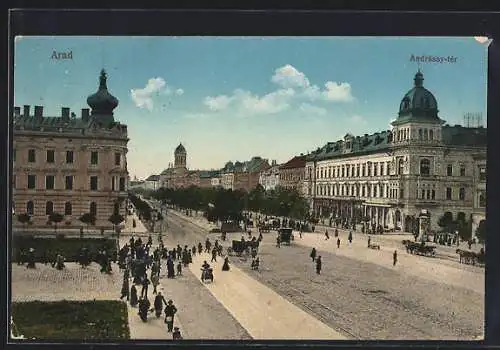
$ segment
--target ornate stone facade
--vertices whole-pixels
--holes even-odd
[[[344,217],[358,222],[368,215],[372,224],[379,225],[388,230],[401,230],[409,232],[439,231],[438,220],[446,212],[451,212],[456,219],[458,214],[463,215],[467,221],[472,219],[472,234],[480,221],[485,219],[486,193],[486,153],[487,137],[485,128],[469,128],[445,125],[443,120],[439,119],[436,99],[423,85],[423,76],[419,71],[415,77],[415,86],[404,97],[401,103],[398,118],[392,123],[393,129],[359,137],[348,134],[340,141],[329,143],[308,156],[303,190],[310,201],[312,210],[315,214],[328,217]]]
[[[87,101],[92,110],[83,109],[79,118],[67,108],[62,108],[61,116],[53,117],[43,116],[43,106],[35,106],[33,115],[30,111],[30,106],[25,105],[22,115],[19,107],[15,107],[13,119],[13,175],[12,179],[13,195],[13,214],[29,213],[34,228],[47,228],[48,215],[53,212],[64,215],[64,220],[59,227],[76,228],[84,226],[78,219],[85,213],[93,213],[96,217],[96,227],[109,228],[113,226],[108,220],[114,211],[126,216],[127,181],[128,177],[127,164],[127,126],[115,121],[113,115],[113,109],[117,107],[119,101],[107,91],[106,74],[101,71],[99,90],[89,97]],[[14,217],[12,223],[17,228],[22,224]]]

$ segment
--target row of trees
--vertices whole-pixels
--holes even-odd
[[[212,221],[217,221],[238,220],[242,219],[244,211],[257,211],[267,215],[276,216],[285,216],[300,220],[308,219],[309,208],[305,199],[295,190],[291,190],[279,187],[273,190],[266,191],[261,185],[257,185],[254,189],[249,192],[238,190],[227,190],[220,188],[203,188],[192,186],[187,188],[173,189],[162,188],[152,193],[152,197],[158,200],[183,209],[191,209],[205,212],[208,218]]]
[[[57,234],[58,223],[59,225],[64,219],[64,215],[54,212],[48,215],[47,225],[54,225],[54,229]],[[95,226],[96,222],[96,217],[91,213],[84,213],[78,220],[87,226],[87,231],[90,226]],[[108,219],[109,222],[113,224],[114,231],[116,231],[116,227],[126,219],[118,213],[113,213]],[[31,217],[28,213],[23,213],[18,215],[17,216],[17,220],[26,227],[32,224]]]
[[[468,221],[466,218],[466,214],[462,212],[458,213],[456,219],[451,212],[446,212],[438,219],[438,224],[443,230],[443,231],[452,233],[457,232],[460,238],[464,240],[470,239],[472,231],[472,216]],[[475,234],[477,238],[480,242],[484,242],[486,238],[486,221],[482,220],[479,224],[476,230]]]

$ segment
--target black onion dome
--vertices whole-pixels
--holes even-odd
[[[182,144],[183,143],[180,143],[175,150],[175,154],[184,153],[186,153],[186,150]]]
[[[102,69],[99,79],[99,88],[97,92],[91,95],[87,99],[87,104],[92,108],[92,114],[109,115],[113,115],[113,110],[117,107],[119,102],[118,99],[109,93],[107,87],[107,76],[106,72]]]
[[[418,71],[415,76],[414,81],[414,87],[405,94],[400,104],[399,113],[399,117],[410,117],[430,119],[438,119],[438,106],[437,101],[433,94],[430,91],[423,87],[424,78],[422,73]]]

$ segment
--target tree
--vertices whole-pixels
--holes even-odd
[[[90,213],[84,213],[78,220],[87,225],[87,232],[90,225],[94,226],[96,222],[96,217]]]
[[[48,220],[50,223],[54,223],[54,227],[56,233],[57,231],[57,225],[64,220],[64,215],[61,214],[56,212],[54,212],[49,215]]]
[[[446,212],[439,218],[438,223],[438,224],[444,231],[449,232],[453,232],[454,225],[453,214],[450,212]]]
[[[23,223],[25,230],[31,219],[31,216],[27,213],[24,213],[17,215],[17,219],[22,225]]]
[[[486,239],[486,220],[481,220],[476,230],[475,234],[480,244],[481,242],[483,245]]]
[[[123,222],[125,220],[123,216],[118,213],[114,213],[109,217],[108,221],[110,221],[113,225],[113,231],[116,232],[116,226]]]

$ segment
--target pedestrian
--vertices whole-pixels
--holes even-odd
[[[129,283],[129,279],[128,276],[124,275],[123,283],[122,286],[121,295],[120,299],[122,299],[126,296],[126,300],[129,301],[130,291]]]
[[[150,283],[149,278],[148,280],[147,276],[144,276],[144,278],[142,284],[141,294],[141,298],[147,298],[148,287]]]
[[[229,258],[227,257],[225,257],[223,266],[222,267],[222,271],[229,271],[230,269],[229,262]]]
[[[277,242],[276,247],[280,248],[281,243],[281,239],[280,234],[278,234],[276,242]]]
[[[174,304],[172,300],[169,300],[164,310],[165,316],[165,322],[167,325],[167,329],[168,333],[173,331],[174,317],[177,311],[177,309]]]
[[[217,249],[215,248],[213,248],[212,253],[212,257],[211,262],[217,262],[216,258],[217,256]]]
[[[335,237],[338,237],[339,235],[338,230],[336,227],[334,233]]]
[[[136,289],[135,285],[132,285],[130,293],[130,305],[133,307],[135,307],[138,303],[137,289]]]
[[[329,235],[328,230],[325,230],[325,240],[328,240],[330,238]]]
[[[337,248],[340,248],[340,244],[341,242],[339,237],[337,240]]]
[[[395,266],[397,262],[397,250],[395,250],[393,254],[393,266]]]
[[[177,265],[177,276],[181,276],[182,274],[182,265],[180,261],[179,261]]]
[[[167,278],[174,278],[175,276],[174,267],[174,263],[170,256],[167,260]]]
[[[319,275],[321,271],[322,265],[321,256],[318,256],[316,260],[316,273]]]
[[[203,247],[201,242],[199,242],[198,245],[198,253],[200,256],[203,252]]]
[[[349,242],[351,245],[353,238],[353,236],[352,231],[350,231],[348,237]]]
[[[299,235],[299,236],[302,240],[302,226],[300,226]]]
[[[152,273],[151,280],[153,287],[153,294],[157,294],[157,287],[159,284],[159,275],[155,273]]]
[[[312,248],[312,250],[310,254],[310,258],[311,257],[313,262],[315,261],[317,253],[315,248]]]
[[[197,249],[195,244],[194,246],[193,244],[192,250],[192,254],[195,255],[196,255],[197,250],[195,249]]]
[[[183,338],[179,329],[179,327],[174,327],[173,333],[172,334],[173,340],[182,340]]]
[[[371,242],[371,236],[368,236],[368,248],[370,248]]]

